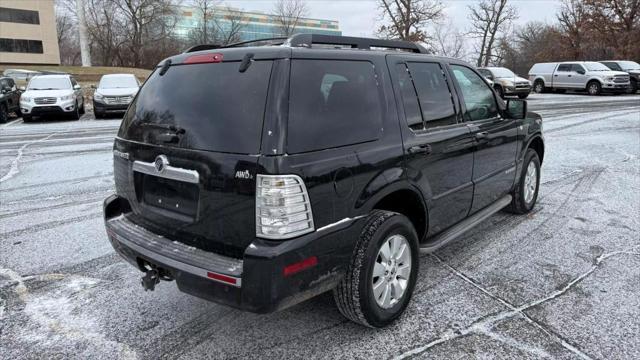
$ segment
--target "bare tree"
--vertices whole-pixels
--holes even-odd
[[[398,39],[417,42],[422,42],[429,43],[432,39],[425,30],[428,26],[434,23],[442,17],[444,8],[443,4],[438,0],[378,0],[382,15],[382,21],[385,23],[377,30],[380,37],[391,39]]]
[[[434,54],[442,56],[451,57],[461,59],[466,57],[465,46],[465,41],[464,34],[457,29],[450,20],[449,21],[438,23],[433,27],[433,44]]]
[[[203,44],[213,43],[215,40],[215,35],[217,31],[216,20],[214,16],[216,9],[220,4],[220,0],[193,0],[192,4],[196,12],[196,16],[198,20],[198,25],[189,32],[188,36],[190,41],[194,43]]]
[[[582,58],[582,47],[583,39],[585,36],[587,16],[584,5],[584,1],[580,0],[562,0],[560,10],[557,15],[557,19],[564,36],[563,37],[572,53],[572,59],[575,60]]]
[[[306,3],[302,0],[279,0],[275,3],[272,14],[280,30],[280,34],[285,37],[288,37],[295,33],[295,31],[301,19],[307,15],[309,10]]]
[[[583,0],[585,9],[591,22],[586,25],[593,35],[591,40],[599,42],[607,47],[608,56],[623,58],[627,58],[636,59],[640,58],[640,15],[640,0]]]
[[[469,19],[471,22],[471,29],[470,34],[480,39],[478,57],[476,62],[477,66],[488,66],[494,57],[493,53],[497,38],[504,27],[508,27],[512,21],[518,18],[517,10],[512,6],[507,4],[509,0],[481,0],[475,5],[469,6],[470,12]]]
[[[240,34],[246,26],[246,19],[242,12],[228,7],[224,11],[222,18],[215,22],[217,29],[217,43],[223,45],[227,45],[241,40]]]
[[[67,0],[58,0],[56,3],[55,9],[57,36],[61,63],[65,65],[77,65],[80,56],[80,52],[77,29],[77,23],[75,15],[75,6]]]

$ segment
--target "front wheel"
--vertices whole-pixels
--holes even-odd
[[[1,104],[0,105],[0,123],[5,123],[8,121],[9,117],[8,111],[6,106]]]
[[[587,88],[589,95],[598,95],[602,92],[601,85],[598,81],[592,81],[588,83]]]
[[[529,95],[528,93],[526,94],[518,94],[518,98],[522,99],[526,99]]]
[[[630,82],[630,86],[628,90],[629,93],[634,94],[638,91],[638,84],[637,80],[636,80],[632,78]]]
[[[528,149],[525,155],[522,171],[516,187],[512,194],[512,201],[508,209],[511,212],[518,214],[525,214],[532,210],[537,200],[540,181],[540,161],[537,152],[532,149]]]
[[[77,103],[76,101],[74,111],[70,114],[72,120],[79,120],[80,118],[80,111]]]
[[[398,213],[380,210],[374,210],[369,216],[355,247],[349,268],[343,279],[332,294],[340,312],[351,321],[370,327],[383,327],[391,323],[401,315],[409,303],[416,281],[419,263],[417,234],[408,218]]]

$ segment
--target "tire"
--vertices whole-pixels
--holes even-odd
[[[82,115],[86,114],[85,113],[85,105],[84,100],[80,109],[80,112],[78,112]]]
[[[365,326],[379,328],[389,325],[401,315],[409,303],[417,278],[419,262],[418,238],[413,226],[407,217],[397,213],[381,210],[374,210],[369,216],[355,247],[348,270],[343,279],[333,291],[334,300],[339,310],[347,319]],[[393,264],[388,268],[381,255],[381,247],[391,242],[403,243],[405,251],[398,251],[404,260],[392,260]],[[398,298],[394,299],[392,295],[395,289],[401,288],[404,279],[405,289]],[[374,281],[382,286],[379,298],[374,295]],[[388,272],[374,278],[374,268],[381,268]],[[404,267],[409,261],[409,269],[402,271]],[[389,295],[389,302],[385,302],[385,295]],[[379,301],[387,306],[380,305]],[[410,254],[405,253],[410,250]]]
[[[601,94],[602,90],[601,84],[596,80],[591,80],[587,85],[587,90],[588,94],[593,96]]]
[[[628,93],[635,94],[637,93],[638,89],[638,84],[637,80],[636,80],[632,78],[630,82],[630,86],[628,92]]]
[[[0,123],[5,123],[8,121],[9,117],[9,114],[6,105],[2,104],[0,104]]]
[[[516,187],[512,193],[512,201],[507,210],[516,214],[524,214],[530,212],[534,207],[536,203],[538,195],[540,180],[540,161],[537,152],[529,147],[526,152],[520,177],[516,186]],[[533,183],[527,179],[530,165],[535,172],[535,179],[533,179]],[[535,188],[531,190],[530,186],[535,184]],[[534,191],[531,195],[530,191]]]
[[[518,94],[518,98],[521,99],[525,99],[530,95],[528,94]]]
[[[104,117],[103,113],[99,112],[94,112],[94,116],[96,119],[100,119]]]
[[[500,98],[505,99],[504,91],[503,91],[502,87],[498,86],[497,86],[494,88],[496,92],[499,96]]]
[[[32,115],[23,115],[22,118],[24,123],[26,123],[31,122],[33,118],[32,119]]]
[[[70,115],[72,120],[79,120],[80,116],[80,111],[77,103],[76,101],[75,108],[74,112]]]
[[[533,86],[534,92],[541,94],[539,93],[544,93],[546,92],[546,88],[543,81],[539,79],[534,82],[534,88]]]

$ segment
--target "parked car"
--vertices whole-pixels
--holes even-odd
[[[628,73],[630,77],[630,84],[629,93],[636,93],[638,90],[638,84],[640,81],[640,66],[637,62],[631,61],[610,61],[599,61],[610,69],[616,71],[620,71]]]
[[[39,75],[32,78],[28,84],[20,99],[20,106],[24,122],[30,122],[34,116],[57,115],[65,115],[77,120],[85,113],[85,108],[83,92],[81,87],[71,75]]]
[[[93,96],[93,105],[94,113],[96,118],[101,118],[111,113],[121,113],[125,112],[139,89],[140,84],[133,74],[111,74],[102,76]]]
[[[13,79],[9,77],[0,77],[0,123],[4,123],[8,121],[9,117],[12,112],[16,114],[16,116],[20,116],[20,105],[19,107],[20,92],[17,87]]]
[[[25,86],[27,85],[29,80],[33,77],[42,73],[38,71],[19,69],[7,69],[3,71],[3,76],[10,77],[13,79],[18,87]]]
[[[502,99],[506,96],[517,96],[521,99],[526,99],[531,91],[531,85],[530,81],[517,75],[507,68],[503,67],[484,67],[477,70],[485,77],[493,82],[493,86]]]
[[[622,93],[626,92],[630,84],[629,74],[618,71],[613,71],[601,63],[595,62],[562,62],[560,63],[538,63],[533,65],[529,72],[529,78],[533,83],[534,91],[541,93],[553,90],[561,92],[568,90],[578,90],[582,91],[586,90],[590,95],[598,95],[603,92]]]
[[[406,42],[297,33],[281,45],[246,47],[200,46],[161,62],[140,90],[126,114],[114,143],[114,172],[116,193],[104,201],[104,217],[108,238],[118,253],[143,273],[142,286],[151,291],[162,280],[175,280],[180,291],[252,312],[265,313],[283,309],[331,289],[340,312],[347,318],[370,327],[383,327],[399,317],[408,304],[418,276],[419,252],[435,251],[504,207],[517,214],[528,213],[535,206],[544,154],[541,116],[527,112],[526,100],[500,100],[474,67],[460,60],[429,56],[421,46]]]

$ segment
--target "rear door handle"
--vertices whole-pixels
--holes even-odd
[[[430,144],[425,144],[423,145],[413,146],[409,148],[408,149],[408,153],[411,154],[423,154],[427,155],[432,153],[432,148]]]

